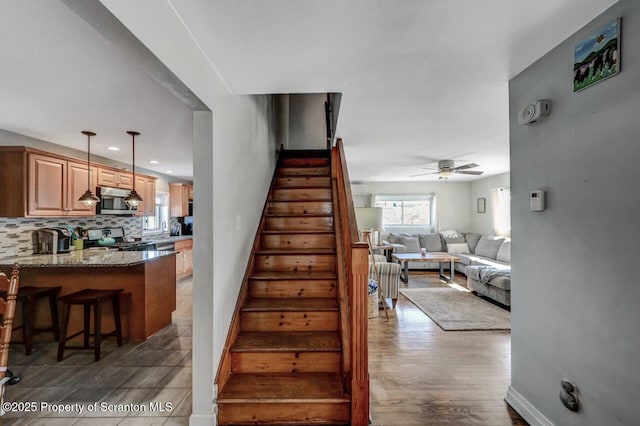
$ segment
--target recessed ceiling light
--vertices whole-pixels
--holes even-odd
[[[165,173],[170,174],[174,172],[171,170],[166,170]]]
[[[152,164],[159,164],[159,161],[155,160],[150,160],[149,163]]]
[[[114,146],[110,146],[106,148],[109,150],[114,151],[118,151],[121,149],[119,148]]]

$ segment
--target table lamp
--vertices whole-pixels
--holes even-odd
[[[384,230],[382,223],[382,213],[383,209],[380,207],[364,207],[360,208],[355,208],[355,212],[358,229],[362,231],[367,231],[371,233],[372,237],[372,241],[374,245],[379,245],[379,241],[380,231]]]

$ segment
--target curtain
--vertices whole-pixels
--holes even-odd
[[[497,188],[492,190],[491,198],[492,206],[492,211],[494,232],[496,235],[510,237],[511,230],[510,213],[510,188]]]

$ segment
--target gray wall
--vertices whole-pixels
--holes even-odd
[[[289,100],[289,114],[288,149],[326,149],[326,127],[325,108],[326,94],[292,94],[288,96]]]
[[[523,411],[527,410],[532,424],[548,422],[560,425],[638,425],[638,390],[640,386],[640,287],[638,283],[638,256],[640,252],[640,198],[637,186],[640,176],[640,3],[632,0],[622,0],[516,77],[510,83],[512,237],[516,244],[512,260],[512,381],[508,399]],[[609,21],[623,16],[622,73],[579,93],[572,93],[572,62],[574,45]],[[517,113],[526,104],[542,97],[553,100],[551,117],[532,126],[518,126]],[[564,377],[578,384],[582,408],[579,413],[571,413],[559,401],[560,382]],[[542,212],[529,212],[528,191],[539,188],[547,191],[548,208]]]
[[[494,234],[493,219],[493,210],[491,200],[492,189],[499,188],[508,188],[510,184],[510,173],[501,174],[470,182],[470,207],[471,211],[470,218],[470,232],[482,234]],[[477,213],[477,198],[486,198],[486,213]]]

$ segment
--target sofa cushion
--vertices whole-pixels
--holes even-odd
[[[510,269],[511,266],[510,263],[500,261],[476,256],[476,257],[472,259],[471,265],[489,266],[501,269]]]
[[[463,237],[463,234],[462,234],[456,230],[452,229],[448,230],[446,230],[439,232],[446,238],[454,238]]]
[[[499,288],[503,290],[510,290],[510,284],[511,276],[497,276],[491,280],[488,284],[489,285]],[[465,273],[467,277],[477,281],[479,281],[479,268],[475,266],[469,266],[465,268]]]
[[[469,233],[465,234],[465,239],[469,247],[471,253],[475,253],[476,247],[481,237],[481,235],[476,233]]]
[[[476,255],[488,258],[495,260],[500,247],[503,244],[504,238],[498,238],[496,237],[483,235],[478,242],[475,248],[475,253]]]
[[[468,266],[472,264],[472,259],[474,256],[467,254],[458,254],[457,257],[461,260],[457,261],[457,263],[461,263],[464,265]]]
[[[511,262],[511,241],[507,240],[505,240],[502,245],[501,245],[496,257],[496,260],[506,262]]]
[[[419,237],[419,243],[422,248],[424,248],[429,252],[439,252],[443,251],[443,247],[441,238],[439,234],[419,234],[418,239]]]
[[[390,233],[387,238],[388,241],[392,244],[401,244],[401,240],[402,236],[398,234],[392,233]]]
[[[403,244],[406,248],[406,253],[419,253],[421,250],[420,244],[418,238],[410,237],[401,237],[401,244]]]
[[[447,243],[447,253],[455,255],[460,254],[470,254],[469,248],[467,244],[468,243]]]

